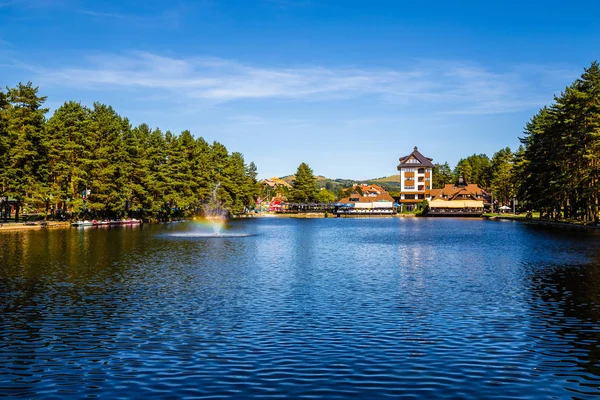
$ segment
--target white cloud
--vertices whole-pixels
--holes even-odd
[[[535,68],[535,76],[530,65],[521,72],[517,66],[503,72],[494,72],[476,64],[459,62],[421,61],[406,69],[307,66],[289,67],[270,67],[258,66],[225,59],[206,57],[184,58],[167,57],[145,52],[133,52],[123,55],[106,54],[89,57],[83,65],[42,70],[36,81],[65,86],[110,90],[137,90],[153,95],[165,95],[174,100],[184,98],[219,103],[241,100],[276,100],[317,101],[378,96],[384,101],[426,107],[430,106],[437,112],[471,114],[489,114],[518,111],[537,107],[549,101],[549,96],[556,88],[541,87],[535,84],[543,81],[543,77],[552,75],[553,70],[545,67]]]
[[[90,15],[90,16],[99,17],[116,18],[121,19],[125,17],[124,15],[115,13],[111,13],[101,12],[90,10],[78,10],[77,12],[81,14]]]

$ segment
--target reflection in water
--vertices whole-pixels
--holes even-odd
[[[588,394],[597,394],[598,380],[600,373],[600,333],[598,329],[600,317],[600,271],[597,260],[594,264],[556,267],[533,272],[529,275],[533,295],[529,302],[537,321],[530,334],[532,340],[546,344],[543,351],[544,358],[540,358],[539,370],[548,374],[565,373],[569,375],[567,386],[574,396],[580,396]]]
[[[429,219],[346,219],[324,220],[258,219],[231,223],[226,232],[233,236],[210,240],[194,236],[198,230],[195,224],[146,225],[132,229],[78,229],[1,233],[0,238],[0,380],[0,395],[61,398],[138,396],[171,397],[303,398],[398,397],[405,395],[427,398],[584,398],[600,394],[600,245],[596,234],[545,230],[526,225],[475,220]]]

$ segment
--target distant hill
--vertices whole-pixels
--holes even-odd
[[[349,187],[359,183],[372,184],[377,184],[383,187],[390,192],[399,191],[400,187],[400,182],[398,174],[389,176],[371,179],[363,180],[344,179],[340,178],[333,179],[322,176],[316,176],[318,186],[326,188],[335,193],[340,189]],[[288,175],[279,178],[291,184],[294,180],[296,175]]]

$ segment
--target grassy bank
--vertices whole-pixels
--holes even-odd
[[[512,214],[508,213],[502,214],[484,214],[483,217],[492,220],[509,220],[547,226],[568,227],[597,230],[600,229],[600,225],[593,223],[567,219],[551,220],[540,219],[539,212],[532,213],[532,218],[528,219],[526,218],[526,214]]]

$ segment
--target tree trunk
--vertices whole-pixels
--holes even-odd
[[[15,222],[18,222],[19,220],[20,205],[20,201],[17,201],[15,205]]]

